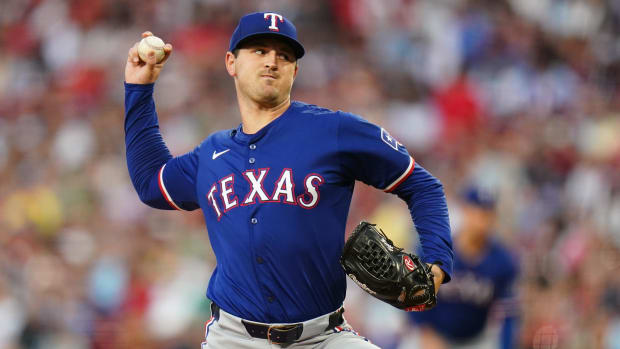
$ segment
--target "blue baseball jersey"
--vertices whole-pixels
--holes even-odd
[[[483,332],[492,307],[500,301],[505,316],[513,316],[515,311],[514,298],[514,285],[518,268],[512,255],[501,245],[495,241],[490,241],[484,254],[477,261],[469,261],[465,259],[455,250],[453,278],[449,284],[442,286],[438,295],[438,305],[429,311],[410,314],[411,319],[418,324],[428,325],[445,337],[452,340],[466,340],[474,338]]]
[[[400,188],[402,197],[414,197],[406,189],[419,193],[419,200],[411,199],[410,207],[418,214],[433,206],[430,202],[438,202],[437,215],[425,214],[416,221],[420,222],[430,260],[439,262],[447,273],[451,272],[452,255],[444,193],[437,194],[437,180],[428,181],[430,175],[416,164],[405,148],[383,129],[352,114],[330,110],[294,101],[285,112],[255,134],[245,134],[241,127],[212,134],[190,153],[173,158],[169,155],[158,132],[151,85],[126,85],[126,135],[128,166],[135,186],[144,201],[157,208],[185,210],[202,209],[217,265],[208,285],[207,296],[227,312],[245,319],[267,323],[304,321],[334,311],[342,305],[346,290],[345,275],[339,262],[344,244],[345,228],[355,180],[359,180],[387,192]],[[413,171],[438,199],[428,200],[424,191],[401,184],[410,178]],[[149,193],[148,187],[156,187],[160,193]]]

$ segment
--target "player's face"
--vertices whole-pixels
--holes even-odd
[[[463,207],[464,217],[464,230],[465,230],[473,234],[477,234],[482,237],[491,233],[493,227],[495,215],[494,211],[489,209],[485,209],[474,205],[466,205]]]
[[[296,58],[293,49],[283,41],[268,37],[254,39],[242,46],[235,58],[230,52],[227,56],[227,67],[230,75],[235,78],[237,92],[262,105],[271,106],[278,106],[290,97],[290,93],[297,70]]]

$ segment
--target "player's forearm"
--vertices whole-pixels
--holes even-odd
[[[160,168],[172,157],[160,134],[154,102],[152,96],[153,84],[145,85],[125,84],[125,129],[126,159],[131,180],[141,200],[150,206],[163,209],[171,209],[167,202],[163,199],[158,187],[157,174]]]
[[[453,255],[447,204],[441,182],[417,163],[412,175],[395,189],[394,193],[407,202],[410,212],[419,235],[423,253],[423,260],[428,263],[441,262],[441,268],[445,273],[444,283],[451,280]]]

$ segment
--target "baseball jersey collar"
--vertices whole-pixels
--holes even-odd
[[[239,124],[237,128],[232,132],[232,136],[235,141],[242,144],[246,144],[255,143],[266,135],[269,131],[271,129],[275,127],[279,124],[292,113],[293,105],[297,102],[291,101],[291,103],[287,109],[280,116],[273,120],[257,132],[253,134],[248,134],[244,132],[243,133],[242,124]]]

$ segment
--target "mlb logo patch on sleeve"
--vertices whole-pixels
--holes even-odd
[[[400,142],[399,142],[393,137],[383,128],[381,128],[381,139],[387,144],[394,149],[398,151],[398,145],[400,145]]]

